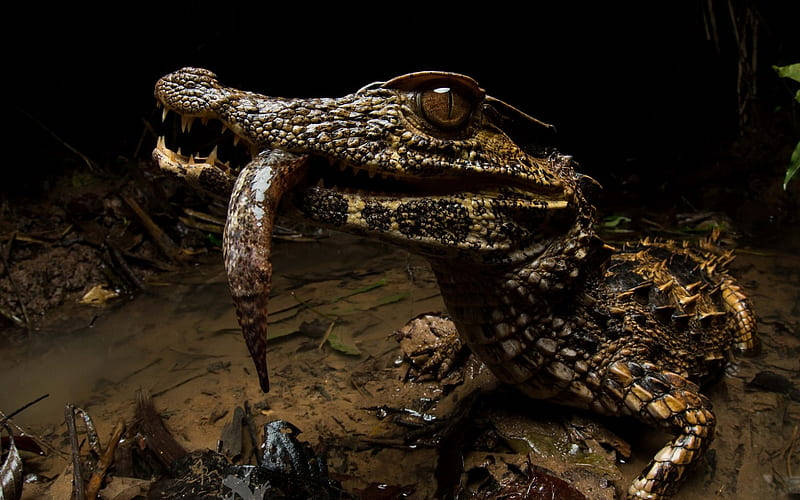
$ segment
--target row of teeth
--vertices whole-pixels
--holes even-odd
[[[192,155],[187,156],[183,155],[179,147],[177,151],[173,151],[166,146],[164,136],[159,136],[157,142],[157,147],[169,156],[172,161],[176,161],[187,162],[190,166],[199,163],[213,165],[218,164],[223,166],[227,169],[230,169],[230,161],[223,162],[218,160],[218,149],[216,145],[206,158]]]
[[[351,175],[355,176],[361,171],[366,171],[369,178],[373,179],[377,174],[379,179],[391,178],[398,179],[401,177],[390,173],[378,172],[378,166],[368,166],[366,169],[355,167],[345,162],[340,161],[330,160],[331,165],[338,163],[339,170],[343,172],[351,168]],[[195,158],[193,154],[188,156],[188,164],[202,163],[213,164],[217,161],[217,148],[216,146],[204,161],[200,161],[201,157]],[[197,117],[180,115],[182,133],[191,132],[192,124]],[[159,147],[171,154],[173,161],[184,158],[179,147],[176,153],[166,147],[163,135],[158,140]],[[221,135],[230,130],[233,135],[233,143],[236,147],[242,138],[223,123],[222,121],[222,126]],[[162,113],[162,123],[165,122],[170,110],[164,106],[160,101],[157,101],[158,108],[163,108]],[[205,126],[208,122],[208,117],[200,117],[201,123]],[[230,168],[230,162],[219,162],[227,168]],[[251,145],[251,156],[255,156],[256,152]],[[317,185],[322,186],[322,178]],[[177,159],[175,155],[182,157]]]
[[[182,133],[190,132],[194,121],[198,117],[195,117],[180,115],[181,123],[181,129]],[[234,137],[233,142],[234,146],[238,145],[241,139],[239,135],[235,133],[223,122],[221,122],[222,127],[221,134],[224,134],[225,132],[230,130]],[[168,108],[164,107],[162,111],[162,123],[164,123],[170,111]],[[209,119],[206,117],[200,117],[199,119],[204,126],[208,124]],[[157,101],[159,107],[162,107],[161,103]]]

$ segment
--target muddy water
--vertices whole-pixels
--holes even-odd
[[[171,431],[187,449],[215,448],[224,424],[229,421],[235,407],[249,401],[259,423],[282,417],[302,429],[301,437],[313,443],[323,441],[329,444],[332,468],[352,491],[373,482],[415,486],[414,498],[430,498],[435,492],[436,451],[423,446],[412,449],[384,445],[400,432],[364,409],[368,406],[402,403],[401,377],[395,363],[400,351],[389,335],[416,314],[443,309],[431,271],[423,260],[391,247],[339,235],[316,243],[276,243],[269,358],[272,392],[262,395],[236,323],[219,255],[187,270],[159,276],[136,299],[101,309],[82,307],[62,312],[30,343],[5,349],[0,364],[0,408],[9,411],[47,392],[51,396],[23,413],[15,421],[42,436],[57,449],[68,450],[62,409],[67,402],[76,404],[92,414],[101,436],[106,436],[118,418],[132,419],[135,390],[150,390]],[[797,253],[744,249],[734,267],[758,310],[763,351],[758,357],[739,360],[719,382],[707,389],[718,418],[717,435],[709,459],[699,467],[682,489],[680,498],[782,498],[790,470],[800,475],[800,455],[788,456],[787,450],[795,428],[800,424],[800,404],[783,394],[748,389],[745,384],[761,371],[769,370],[800,384],[800,260]],[[606,474],[621,491],[667,439],[665,435],[629,421],[582,415],[631,443],[634,457],[626,464],[616,464],[621,471]],[[47,458],[23,457],[32,469],[52,478],[63,472],[68,458],[53,451]],[[532,402],[529,411],[557,423],[573,417],[575,412]],[[26,487],[27,499],[46,493],[48,484]],[[333,321],[327,343],[322,336]],[[435,410],[446,418],[446,405]]]

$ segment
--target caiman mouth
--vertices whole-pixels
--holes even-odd
[[[574,217],[573,191],[554,176],[545,165],[515,163],[524,159],[499,132],[491,136],[513,151],[502,161],[478,148],[455,151],[416,137],[417,117],[405,124],[411,139],[375,132],[391,121],[361,116],[374,137],[358,127],[351,129],[337,123],[335,112],[323,133],[318,131],[314,121],[289,100],[273,99],[220,86],[212,72],[195,68],[188,68],[162,78],[156,85],[156,98],[162,108],[163,131],[152,154],[162,169],[219,198],[230,200],[223,238],[223,251],[230,289],[247,346],[256,367],[262,390],[270,390],[266,358],[267,312],[272,273],[271,252],[275,217],[281,209],[297,209],[304,220],[412,246],[436,258],[449,253],[463,258],[470,251],[478,263],[503,264],[528,255],[520,249],[566,226],[557,220]],[[451,94],[448,86],[417,92],[418,104],[428,122],[445,128],[464,124],[474,110],[462,93]],[[298,117],[300,125],[286,119]]]
[[[532,198],[530,188],[513,179],[482,176],[478,173],[468,176],[420,176],[386,171],[375,165],[358,165],[342,159],[334,158],[312,152],[307,155],[308,168],[306,178],[296,187],[301,190],[308,188],[373,199],[391,198],[396,199],[434,198],[455,195],[462,198],[485,199],[497,205],[515,208],[564,208],[566,204],[560,191],[538,192]],[[163,108],[161,130],[153,156],[161,168],[216,196],[227,197],[236,178],[244,166],[258,154],[260,147],[252,142],[245,134],[237,132],[237,127],[215,117],[183,115],[158,103]]]
[[[184,116],[165,107],[162,112],[162,122],[160,134],[153,155],[160,167],[180,177],[184,177],[199,173],[205,169],[212,169],[234,180],[242,167],[258,153],[255,147],[246,137],[235,132],[222,121],[215,118]]]

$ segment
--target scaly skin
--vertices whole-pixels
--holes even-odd
[[[696,247],[669,241],[642,241],[617,249],[601,242],[593,232],[594,210],[580,187],[591,180],[576,173],[569,156],[526,153],[504,131],[509,121],[525,124],[532,134],[546,131],[546,125],[489,96],[469,77],[446,73],[416,73],[369,86],[341,98],[303,99],[272,98],[223,86],[209,70],[185,68],[158,80],[155,95],[162,107],[179,114],[187,128],[194,118],[219,120],[254,152],[255,159],[241,170],[221,164],[217,158],[190,157],[173,153],[161,139],[153,155],[164,169],[217,196],[232,197],[224,242],[232,296],[264,390],[268,389],[265,353],[266,309],[271,271],[269,256],[272,221],[278,209],[324,226],[386,240],[426,256],[436,273],[445,303],[462,340],[502,380],[531,396],[611,415],[630,415],[675,435],[627,490],[630,498],[666,498],[674,494],[690,467],[702,457],[714,437],[714,413],[697,384],[719,373],[732,350],[751,352],[756,349],[755,321],[747,299],[725,270],[733,255],[717,249],[714,237]]]

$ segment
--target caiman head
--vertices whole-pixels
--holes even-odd
[[[275,98],[222,86],[211,71],[186,67],[159,80],[154,91],[166,119],[172,110],[181,120],[175,143],[160,137],[153,155],[162,168],[215,195],[231,198],[224,238],[225,260],[237,312],[264,390],[268,389],[265,357],[266,309],[271,274],[270,239],[274,216],[279,210],[331,228],[386,240],[427,256],[435,266],[460,266],[470,269],[499,268],[499,273],[521,266],[542,255],[551,244],[589,225],[591,207],[585,202],[569,157],[554,154],[529,154],[504,131],[510,127],[540,136],[551,127],[490,96],[470,77],[444,72],[415,73],[372,84],[344,97],[299,99]],[[186,132],[202,134],[193,123],[198,119],[217,136],[193,154],[182,154],[180,140]],[[232,151],[233,162],[223,162],[223,151]],[[250,156],[249,163],[237,166],[236,157]]]

